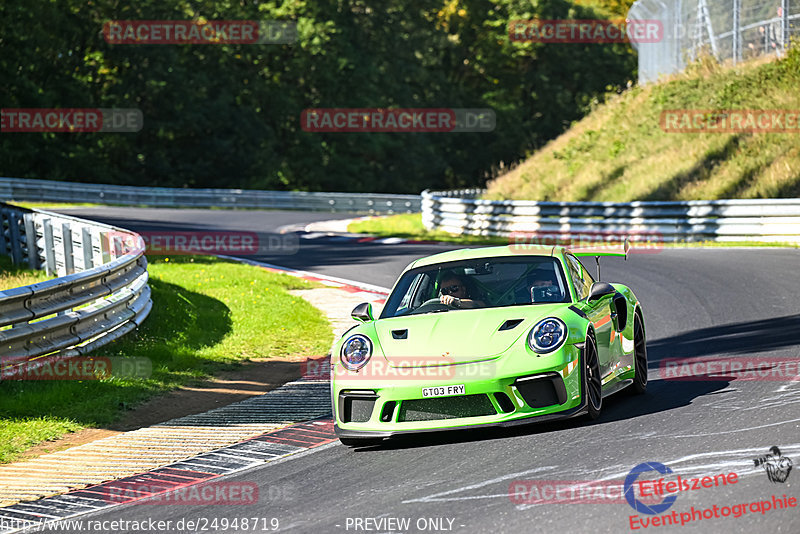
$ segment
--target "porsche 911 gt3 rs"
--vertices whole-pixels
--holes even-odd
[[[644,319],[641,304],[628,286],[596,281],[578,257],[609,255],[625,256],[628,250],[570,250],[562,247],[536,245],[477,248],[446,252],[415,261],[402,272],[377,319],[368,303],[357,306],[352,315],[359,323],[332,346],[332,399],[336,433],[344,445],[367,445],[394,435],[490,425],[502,426],[578,416],[599,417],[604,397],[626,388],[641,394],[647,387],[647,357]]]

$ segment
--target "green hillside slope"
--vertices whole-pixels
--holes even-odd
[[[506,174],[489,183],[486,198],[573,201],[577,200],[610,201],[793,197],[800,196],[800,128],[792,133],[669,133],[660,128],[661,111],[681,109],[788,110],[800,111],[800,47],[795,47],[786,59],[722,68],[711,61],[691,66],[687,73],[663,83],[633,88],[601,105],[563,134]]]

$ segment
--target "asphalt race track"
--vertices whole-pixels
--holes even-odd
[[[785,249],[683,249],[631,254],[628,260],[612,259],[603,262],[603,280],[628,284],[643,302],[650,360],[649,387],[644,397],[617,395],[605,399],[600,419],[591,423],[581,419],[502,430],[446,432],[391,441],[382,447],[353,450],[335,443],[285,461],[248,471],[230,479],[258,483],[261,497],[259,506],[123,506],[83,518],[99,520],[166,520],[250,517],[278,518],[281,532],[629,532],[633,530],[663,532],[800,532],[799,508],[759,511],[747,503],[783,497],[800,499],[800,381],[789,378],[766,380],[721,379],[665,380],[658,363],[668,358],[796,359],[800,350],[800,251]],[[564,484],[601,480],[622,484],[629,472],[641,462],[660,462],[685,479],[736,472],[736,483],[681,492],[669,512],[692,514],[692,509],[735,507],[741,517],[714,517],[671,526],[642,526],[652,515],[637,512],[623,499],[603,502],[610,493],[588,495],[588,503],[536,501],[526,480]],[[257,256],[253,259],[389,287],[404,266],[416,258],[452,247],[441,245],[361,243],[324,237],[300,240],[298,253]],[[335,218],[330,214],[267,211],[159,210],[116,208],[79,209],[64,212],[137,230],[224,230],[272,232],[285,225]],[[795,464],[786,482],[772,482],[753,459],[767,454],[774,445]]]

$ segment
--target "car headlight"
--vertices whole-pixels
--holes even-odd
[[[340,357],[342,364],[349,370],[354,371],[363,367],[368,361],[372,353],[372,344],[369,338],[359,333],[348,338],[342,346]]]
[[[549,317],[538,322],[529,333],[528,340],[529,347],[535,352],[542,354],[552,352],[559,348],[563,344],[567,337],[567,328],[564,322],[559,319],[553,317]]]

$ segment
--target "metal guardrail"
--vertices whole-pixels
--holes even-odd
[[[416,195],[404,195],[365,193],[335,193],[272,191],[233,189],[206,189],[142,187],[11,178],[0,178],[0,198],[17,201],[94,203],[124,205],[143,205],[155,207],[193,207],[204,208],[213,207],[298,210],[367,213],[414,213],[420,211],[420,197]]]
[[[0,254],[11,256],[13,262],[35,269],[43,269],[60,277],[31,285],[0,291],[0,379],[22,366],[32,369],[40,357],[47,356],[46,360],[63,359],[85,354],[116,339],[140,325],[150,312],[152,305],[143,240],[138,234],[115,227],[39,210],[30,210],[0,202]]]
[[[612,203],[608,202],[555,202],[482,200],[477,198],[484,190],[468,190],[433,192],[425,190],[422,194],[422,219],[426,229],[443,230],[451,233],[490,236],[557,238],[575,240],[596,241],[604,237],[615,238],[627,237],[632,241],[662,242],[745,241],[800,243],[800,199],[773,199]]]

